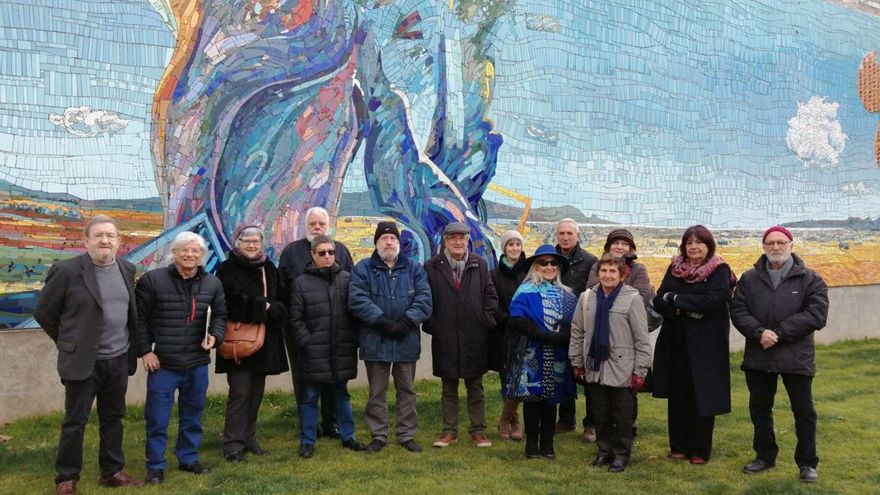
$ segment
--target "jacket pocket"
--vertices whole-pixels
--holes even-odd
[[[56,346],[59,351],[68,352],[74,352],[76,348],[76,344],[72,342],[62,341],[60,340],[56,342]]]

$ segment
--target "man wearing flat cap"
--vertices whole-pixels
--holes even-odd
[[[432,308],[431,292],[425,271],[420,264],[400,255],[400,232],[395,222],[383,221],[377,227],[374,237],[375,249],[371,257],[360,261],[353,269],[349,289],[349,310],[361,322],[359,339],[360,359],[364,360],[369,386],[369,398],[366,406],[365,417],[372,439],[365,449],[373,453],[383,450],[388,441],[387,403],[386,398],[389,376],[393,376],[397,403],[396,437],[399,444],[408,451],[416,453],[422,449],[414,440],[417,428],[416,396],[414,386],[416,363],[420,356],[421,346],[419,327],[431,314]]]
[[[426,262],[425,266],[433,298],[433,314],[423,327],[424,331],[432,335],[433,374],[442,379],[442,413],[443,431],[433,445],[442,448],[457,440],[458,432],[459,400],[458,392],[459,380],[463,380],[467,391],[467,407],[470,421],[469,434],[476,447],[491,447],[491,443],[486,436],[485,401],[482,379],[488,368],[488,334],[495,326],[495,315],[498,306],[496,292],[485,260],[468,250],[469,230],[466,225],[454,221],[443,229],[443,250]]]
[[[785,227],[775,226],[766,230],[762,238],[764,253],[752,268],[744,273],[737,284],[730,311],[733,324],[747,339],[742,365],[750,395],[749,408],[754,430],[753,448],[757,457],[741,469],[745,474],[755,474],[774,468],[778,449],[775,439],[772,413],[778,377],[782,378],[794,416],[797,441],[794,458],[799,470],[799,479],[804,482],[818,481],[816,445],[817,415],[813,404],[811,387],[815,369],[815,347],[813,333],[825,327],[829,303],[826,284],[818,274],[805,266],[804,261],[792,252],[793,235]]]

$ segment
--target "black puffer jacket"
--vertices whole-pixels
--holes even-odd
[[[215,348],[219,346],[225,336],[226,306],[223,288],[218,278],[204,271],[203,267],[199,266],[195,275],[186,281],[181,276],[174,264],[152,270],[143,275],[137,283],[136,294],[138,309],[138,357],[153,351],[157,355],[162,368],[179,371],[210,363],[210,352],[200,348],[205,335],[208,307],[212,312],[209,332],[216,338]]]
[[[744,273],[737,286],[731,305],[731,319],[738,331],[746,337],[746,343],[742,369],[776,373],[787,373],[815,376],[815,347],[813,333],[826,325],[829,303],[827,286],[818,274],[805,266],[804,262],[793,253],[793,265],[778,287],[774,290],[766,268],[766,255],[762,255],[753,268]],[[780,338],[775,345],[765,350],[760,344],[760,337],[764,329],[773,330]]]
[[[266,324],[266,331],[263,347],[251,356],[243,359],[239,366],[232,360],[224,359],[218,353],[216,361],[216,373],[222,373],[239,369],[266,374],[279,374],[288,370],[288,366],[283,343],[283,332],[286,327],[288,318],[287,305],[289,299],[285,284],[281,281],[279,271],[271,261],[267,260],[260,264],[254,265],[230,251],[227,259],[219,267],[216,274],[223,286],[227,305],[227,321]],[[263,280],[261,268],[265,271],[267,290],[267,298],[263,294]],[[265,309],[268,301],[269,309]]]
[[[513,267],[508,267],[503,261],[499,261],[497,267],[491,271],[491,276],[498,298],[498,310],[496,314],[496,325],[489,333],[488,337],[489,369],[501,372],[506,360],[508,341],[507,325],[509,317],[509,306],[516,291],[524,279],[527,270],[524,269],[526,257],[522,254]]]
[[[309,263],[302,274],[294,280],[290,297],[289,316],[289,326],[297,352],[297,368],[302,380],[316,384],[327,384],[350,380],[357,376],[357,358],[358,334],[348,312],[348,301],[350,273],[341,269],[337,263],[330,268],[317,269],[313,263]]]
[[[578,297],[586,290],[588,277],[594,263],[598,261],[597,257],[582,249],[578,242],[575,246],[572,253],[568,258],[570,265],[568,270],[562,276],[562,283],[571,289],[575,296]],[[562,253],[561,249],[558,244],[555,251]]]

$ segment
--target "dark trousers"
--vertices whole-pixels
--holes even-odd
[[[539,440],[541,450],[552,450],[555,431],[555,425],[557,410],[556,405],[547,405],[547,401],[540,401],[536,402],[523,402],[523,422],[527,443],[533,443]]]
[[[334,399],[334,393],[330,390],[325,388],[321,393],[321,398],[320,411],[322,419],[321,424],[321,430],[325,432],[336,430],[336,416],[335,418],[336,405]],[[285,348],[287,355],[289,367],[291,371],[295,400],[298,412],[302,399],[302,392],[305,387],[305,383],[299,378],[296,368],[295,358],[297,351],[292,339],[286,335],[284,337]]]
[[[84,380],[62,380],[65,390],[65,416],[62,424],[55,467],[57,474],[55,480],[56,484],[68,480],[78,480],[83,462],[83,440],[92,405],[97,398],[97,410],[99,418],[99,464],[102,476],[110,476],[122,470],[125,463],[122,445],[123,437],[123,420],[125,413],[125,400],[128,382],[128,356],[124,354],[116,358],[96,361],[92,375]]]
[[[618,388],[592,383],[587,386],[591,394],[596,428],[598,455],[627,459],[631,456],[633,442],[633,425],[635,418],[635,412],[636,394],[627,388]]]
[[[757,458],[774,464],[778,453],[778,447],[775,440],[773,416],[772,412],[778,382],[777,377],[781,375],[784,386],[788,395],[795,422],[795,430],[797,441],[794,458],[799,467],[807,466],[815,468],[819,461],[816,451],[816,435],[817,415],[813,404],[811,388],[812,380],[811,376],[782,373],[770,373],[748,370],[744,372],[750,394],[749,408],[754,430],[753,448]]]
[[[238,369],[227,372],[227,382],[229,386],[224,428],[222,439],[224,456],[228,456],[246,450],[256,450],[259,446],[256,437],[256,424],[259,408],[264,395],[266,374],[242,369]]]
[[[668,402],[668,433],[671,452],[681,453],[691,457],[699,457],[708,460],[711,455],[715,416],[699,416],[691,371],[687,352],[682,352],[671,362],[670,391]]]
[[[485,398],[482,380],[483,376],[456,379],[442,378],[442,393],[441,400],[443,433],[449,433],[458,436],[459,399],[458,390],[459,381],[464,381],[467,395],[467,407],[470,423],[468,431],[470,435],[485,433],[486,426],[485,411]]]
[[[559,409],[558,422],[569,425],[576,425],[576,402],[577,396],[571,399],[560,403]],[[588,387],[584,386],[585,408],[585,415],[582,421],[582,427],[593,427],[595,424],[594,414],[591,396]]]

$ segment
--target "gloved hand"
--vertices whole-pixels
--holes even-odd
[[[634,373],[632,376],[630,387],[629,387],[631,391],[636,393],[640,391],[644,388],[645,384],[645,378],[640,376]]]
[[[585,377],[586,373],[584,369],[580,367],[573,367],[573,374],[575,382],[582,385],[587,385],[586,379]]]
[[[392,336],[399,332],[399,328],[400,324],[396,321],[390,319],[383,316],[377,322],[374,326],[381,335],[388,337],[397,338]]]
[[[675,302],[674,301],[676,294],[673,292],[668,292],[663,295],[663,301],[671,305]]]

